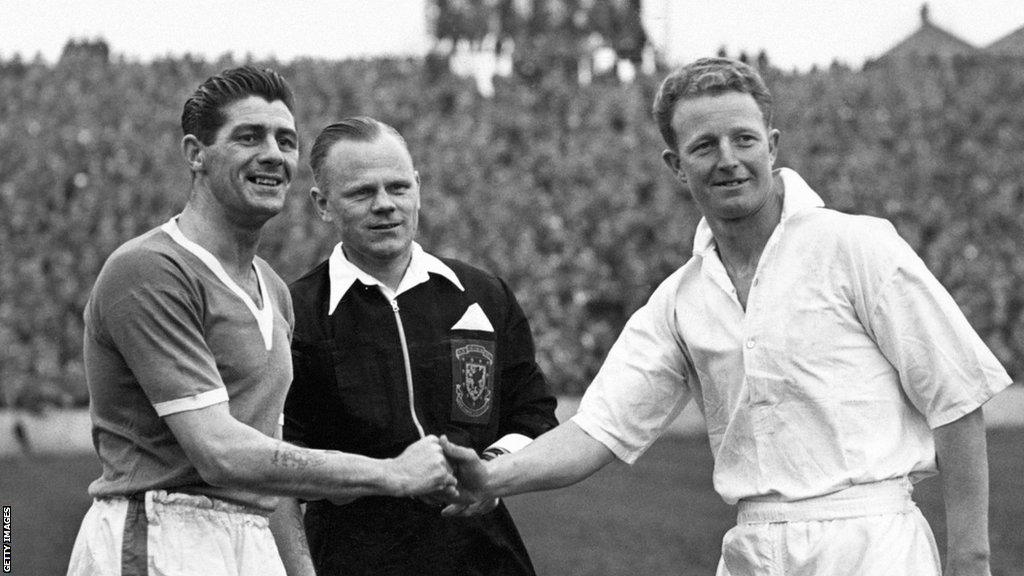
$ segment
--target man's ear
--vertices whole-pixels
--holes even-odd
[[[780,131],[777,129],[771,129],[768,136],[769,150],[770,159],[773,167],[778,155],[778,148],[781,135]]]
[[[418,192],[416,196],[416,204],[415,208],[418,213],[419,209],[420,211],[422,194],[419,193],[421,180],[420,179],[420,175],[418,171],[414,171],[414,175],[416,184],[416,188]]]
[[[326,195],[317,187],[311,187],[309,195],[312,203],[317,214],[322,221],[329,222],[333,221],[333,215],[330,210]]]
[[[675,176],[681,183],[686,184],[687,180],[684,172],[680,168],[680,157],[674,150],[667,149],[662,152],[662,159]]]
[[[182,139],[180,145],[183,157],[188,165],[191,172],[196,173],[203,171],[204,153],[204,146],[193,134],[187,134]]]

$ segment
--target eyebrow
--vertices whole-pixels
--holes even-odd
[[[264,124],[254,123],[244,123],[236,126],[231,130],[231,135],[236,135],[243,132],[252,131],[262,134],[268,133],[268,126]],[[274,130],[275,133],[283,133],[289,136],[297,138],[297,131],[288,127],[281,127]]]
[[[681,142],[680,147],[689,147],[708,140],[717,140],[718,136],[712,132],[705,132],[696,135],[688,140]],[[725,134],[731,137],[741,134],[760,133],[754,126],[737,125],[730,128]]]
[[[346,187],[340,192],[343,194],[354,194],[369,189],[376,190],[378,181],[374,179],[356,183]],[[416,183],[414,178],[397,177],[388,179],[383,182],[386,189],[395,185],[412,186]]]
[[[709,133],[701,133],[691,138],[681,142],[681,148],[690,148],[706,141],[713,141],[718,139],[715,136]]]

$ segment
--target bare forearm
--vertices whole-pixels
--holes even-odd
[[[338,452],[306,449],[261,436],[234,449],[224,456],[221,475],[217,483],[273,494],[293,496],[306,499],[326,499],[341,500],[376,494],[399,495],[400,489],[389,473],[387,460],[379,460],[357,455]]]
[[[451,488],[455,483],[437,437],[428,436],[417,441],[395,458],[379,460],[358,455],[301,448],[270,437],[234,419],[230,414],[226,403],[219,403],[205,408],[168,415],[165,420],[203,479],[214,485],[245,489],[262,493],[292,496],[307,499],[329,499],[333,501],[344,501],[373,494],[396,496],[418,495]]]
[[[303,523],[303,512],[298,501],[291,498],[284,498],[271,518],[270,527],[288,576],[315,576],[315,570],[310,555]]]
[[[574,484],[588,477],[613,460],[614,456],[610,450],[569,420],[541,436],[520,451],[491,460],[485,464],[488,470],[488,481],[485,492],[496,497],[502,497],[521,493],[554,489]]]
[[[943,485],[947,523],[947,574],[988,574],[990,553],[988,537],[988,468],[985,429],[982,413],[980,409],[934,431],[937,457]]]

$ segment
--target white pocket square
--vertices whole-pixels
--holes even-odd
[[[479,304],[475,303],[468,307],[466,311],[456,324],[452,326],[451,330],[470,330],[492,332],[494,331],[493,327]]]

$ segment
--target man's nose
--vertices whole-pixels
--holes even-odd
[[[719,153],[718,166],[720,168],[731,168],[739,164],[736,151],[732,143],[728,141],[724,141],[720,143],[719,147],[720,155]]]
[[[284,163],[284,153],[282,150],[280,145],[275,137],[271,136],[266,139],[261,147],[261,152],[259,158],[259,162],[277,165]]]
[[[396,209],[396,205],[391,195],[384,185],[377,188],[377,189],[373,197],[373,201],[371,207],[373,211],[391,211]]]

